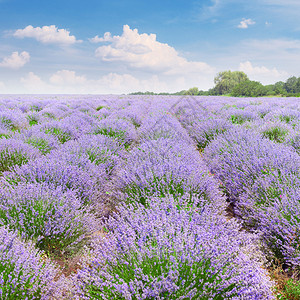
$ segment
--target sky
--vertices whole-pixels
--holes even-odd
[[[14,93],[29,94],[119,94],[139,91],[174,92],[194,87],[204,90],[214,87],[214,78],[218,72],[228,70],[245,72],[251,80],[259,81],[265,85],[285,80],[292,76],[300,77],[300,0],[252,0],[248,1],[232,0],[112,0],[108,1],[96,0],[30,0],[0,0],[0,94]]]

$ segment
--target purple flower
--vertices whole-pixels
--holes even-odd
[[[0,141],[0,173],[10,170],[14,166],[20,166],[27,163],[29,161],[40,157],[39,151],[32,146],[25,143],[19,140],[12,138],[7,139],[3,138]]]
[[[55,267],[49,260],[42,256],[43,253],[38,251],[31,246],[33,245],[22,242],[16,234],[9,231],[2,225],[0,228],[0,255],[1,259],[0,278],[0,299],[48,299],[54,294],[56,287],[55,278],[58,274],[58,271]]]
[[[244,245],[255,243],[255,236],[241,232],[239,226],[233,221],[228,222],[222,217],[216,215],[178,209],[177,200],[170,198],[152,198],[148,200],[148,209],[141,205],[120,205],[117,213],[107,221],[105,226],[109,231],[108,235],[94,244],[91,261],[87,261],[74,277],[74,281],[83,299],[97,298],[110,299],[114,298],[135,299],[180,299],[193,298],[198,299],[220,297],[227,299],[274,299],[272,292],[273,283],[269,279],[261,264],[256,260],[251,260]],[[251,252],[258,250],[254,245]]]

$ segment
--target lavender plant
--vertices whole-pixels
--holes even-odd
[[[31,146],[26,144],[19,140],[10,138],[11,139],[5,139],[1,138],[0,141],[0,174],[11,169],[14,166],[20,166],[27,163],[29,160],[34,159],[39,157],[40,155],[38,150]]]
[[[61,144],[58,139],[55,136],[47,134],[41,131],[38,125],[33,128],[26,130],[20,132],[22,133],[14,135],[14,138],[21,140],[27,144],[28,144],[38,149],[41,153],[45,155],[51,152],[51,150],[58,149]]]
[[[61,121],[55,120],[47,122],[41,125],[40,130],[41,131],[47,134],[55,136],[60,142],[62,144],[70,140],[75,139],[79,137],[79,133],[78,131],[72,123],[65,120]]]
[[[29,125],[27,120],[23,113],[21,111],[17,110],[5,110],[0,112],[0,123],[6,128],[12,131],[16,131],[26,127]]]
[[[232,128],[232,126],[227,120],[221,119],[209,119],[207,120],[193,123],[190,127],[187,127],[188,132],[192,138],[196,141],[198,149],[202,151],[210,142],[212,140],[218,135],[225,132],[226,131],[231,128]]]
[[[292,148],[284,145],[273,143],[259,135],[241,128],[237,128],[226,132],[213,141],[204,151],[204,155],[212,172],[224,183],[224,188],[226,192],[234,201],[248,186],[252,186],[257,179],[266,173],[273,173],[282,178],[281,173],[283,169],[289,170],[289,174],[297,174],[300,166],[300,157]]]
[[[66,143],[64,147],[57,151],[57,155],[64,157],[68,152],[68,155],[74,155],[76,161],[80,160],[80,157],[84,156],[88,158],[90,162],[96,166],[103,167],[108,175],[110,175],[114,169],[119,163],[123,156],[122,153],[122,148],[120,144],[114,139],[108,136],[102,135],[84,135],[76,141],[71,141]],[[54,152],[51,153],[54,155]]]
[[[82,209],[80,201],[76,198],[75,193],[71,191],[63,192],[61,188],[52,189],[48,186],[44,184],[28,184],[24,185],[20,184],[15,189],[0,189],[0,225],[17,231],[24,240],[32,240],[36,247],[50,255],[60,255],[67,252],[69,256],[80,249],[88,235],[90,230],[87,223],[92,224],[92,219],[87,212],[86,209]]]
[[[161,138],[157,140],[145,142],[131,152],[131,156],[128,159],[129,163],[118,172],[118,177],[115,182],[116,186],[119,190],[123,191],[126,201],[133,202],[138,202],[145,204],[148,197],[154,195],[162,197],[169,194],[179,197],[188,192],[191,199],[193,195],[204,198],[208,202],[214,201],[219,206],[224,201],[218,190],[218,186],[210,174],[197,152],[191,145],[183,143],[179,143],[173,140]]]
[[[34,112],[26,115],[26,119],[28,120],[30,126],[36,125],[38,124],[40,120],[40,115],[39,117],[38,113]]]
[[[194,210],[187,211],[178,208],[178,202],[172,198],[153,198],[149,201],[147,210],[143,205],[131,206],[122,205],[118,207],[119,214],[109,219],[105,225],[109,231],[106,237],[93,246],[92,260],[86,263],[74,278],[81,299],[250,299],[274,299],[272,292],[272,283],[258,261],[250,260],[244,248],[245,243],[253,243],[255,237],[239,232],[239,226],[234,222],[226,222],[223,218],[203,212],[199,213]]]
[[[281,108],[277,109],[273,109],[266,117],[267,120],[279,120],[284,123],[290,124],[290,125],[294,126],[299,122],[300,118],[300,111],[298,110],[287,108]]]
[[[249,129],[253,129],[259,133],[265,138],[267,138],[271,140],[272,141],[279,143],[285,143],[289,136],[294,134],[295,130],[290,126],[279,121],[271,121],[259,120],[257,121],[244,123],[244,127],[245,127]]]
[[[143,124],[140,128],[139,133],[140,131],[140,140],[143,141],[153,140],[157,140],[161,138],[178,140],[182,140],[185,142],[193,143],[187,133],[176,118],[171,115],[171,114],[167,112],[165,113],[157,114],[148,118]]]
[[[70,165],[67,160],[62,160],[57,157],[54,159],[50,159],[47,157],[42,157],[20,167],[14,167],[11,172],[3,172],[2,185],[14,187],[20,184],[33,183],[44,183],[48,185],[52,188],[61,187],[63,191],[74,190],[82,205],[85,205],[91,202],[95,193],[101,184],[102,173],[98,174],[95,173],[96,170],[91,168],[87,170],[85,170],[76,165]],[[94,170],[93,174],[90,170]],[[79,163],[75,161],[74,163]]]
[[[59,273],[53,264],[49,260],[42,256],[43,254],[32,247],[32,245],[23,242],[18,238],[16,234],[9,231],[2,225],[0,228],[0,258],[0,298],[5,300],[30,299],[49,299],[55,290],[55,278]]]
[[[106,136],[112,137],[113,138],[121,144],[125,146],[125,148],[129,146],[137,137],[136,130],[133,124],[127,121],[120,119],[111,118],[107,118],[103,120],[102,120],[96,124],[92,132],[92,133],[96,135],[100,134]]]

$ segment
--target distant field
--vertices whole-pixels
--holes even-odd
[[[233,98],[227,97],[100,95],[1,95],[0,103],[0,299],[281,299],[300,299],[300,289],[297,277],[300,267],[300,98]]]

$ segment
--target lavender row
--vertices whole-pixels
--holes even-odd
[[[42,261],[44,253],[51,257],[59,255],[71,256],[82,251],[82,247],[89,244],[95,233],[100,228],[100,224],[93,213],[97,192],[104,189],[124,155],[124,151],[135,139],[135,126],[139,120],[134,123],[131,118],[125,121],[124,116],[109,116],[105,114],[101,115],[95,109],[86,107],[84,112],[72,109],[62,117],[54,116],[54,110],[49,121],[43,123],[37,118],[35,122],[23,127],[11,131],[11,136],[6,136],[0,139],[2,171],[0,197],[0,220],[1,228],[7,228],[16,238],[33,245],[43,253],[30,250],[37,261]],[[26,295],[28,299],[35,298],[51,298],[45,287],[38,289],[40,281],[39,276],[44,277],[42,273],[36,272],[36,289],[30,281],[26,286],[22,280],[28,280],[32,277],[34,282],[35,275],[24,271],[27,269],[20,257],[16,272],[22,272],[12,281],[4,274],[2,291],[6,293],[6,288],[11,287],[15,294],[13,299]],[[36,107],[36,111],[50,113],[51,109],[40,109]],[[11,249],[17,259],[21,253]],[[56,292],[69,289],[57,286]],[[57,278],[60,272],[56,269],[53,276]],[[121,109],[126,111],[128,104]],[[3,256],[8,250],[4,249]]]
[[[149,110],[149,116],[141,126],[139,138],[140,144],[135,147],[127,158],[127,163],[119,172],[115,182],[123,202],[117,208],[118,212],[108,219],[105,224],[106,236],[101,242],[95,243],[91,255],[94,259],[89,259],[74,278],[80,298],[93,299],[111,299],[115,298],[126,299],[191,299],[224,297],[228,299],[272,299],[272,285],[256,256],[249,258],[245,245],[252,245],[251,251],[257,251],[255,235],[241,233],[239,225],[233,221],[228,222],[224,216],[225,200],[218,190],[218,185],[200,158],[194,144],[180,124],[168,111],[170,104],[157,102],[153,104],[160,113]]]
[[[244,105],[240,102],[230,106],[227,101],[214,108],[208,106],[208,110],[205,118],[195,117],[193,121],[184,123],[193,139],[197,142],[199,149],[204,150],[204,156],[211,170],[222,183],[222,188],[225,194],[235,206],[235,212],[249,229],[258,229],[263,235],[262,239],[270,256],[299,269],[299,241],[298,237],[299,219],[299,169],[300,157],[295,151],[299,151],[299,138],[300,108],[297,102],[286,103],[284,108],[278,100],[272,105],[265,103],[250,103],[246,101]],[[189,115],[189,106],[186,112],[178,111],[185,121]]]

